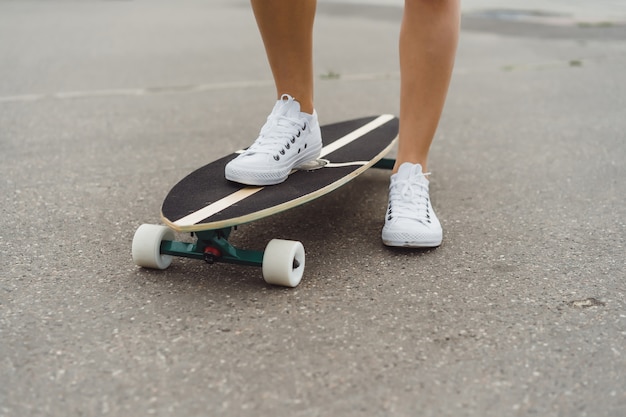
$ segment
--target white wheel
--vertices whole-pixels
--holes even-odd
[[[300,282],[303,275],[305,264],[305,253],[303,245],[300,242],[276,239],[272,239],[268,244],[263,255],[262,269],[264,280],[270,284],[291,287],[296,287]]]
[[[158,225],[142,224],[136,231],[132,243],[132,257],[135,264],[142,267],[158,269],[166,269],[170,264],[172,260],[172,256],[168,255],[162,255],[160,252],[160,247],[163,240],[174,240],[174,232],[167,227]]]

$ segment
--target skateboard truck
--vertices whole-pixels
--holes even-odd
[[[305,256],[304,247],[300,242],[276,239],[270,241],[264,251],[248,250],[235,247],[228,240],[233,228],[229,227],[221,229],[194,232],[196,239],[195,243],[176,241],[173,231],[166,226],[143,224],[137,230],[133,239],[132,248],[133,259],[137,265],[157,269],[166,269],[170,264],[174,256],[203,260],[210,264],[217,263],[226,263],[262,267],[264,281],[270,284],[293,287],[298,285],[302,277],[305,264]]]
[[[218,262],[254,266],[262,266],[263,260],[263,252],[237,248],[228,241],[232,228],[228,228],[205,231],[195,232],[196,243],[186,243],[166,240],[161,243],[161,254],[172,256],[184,257],[204,260],[210,264]]]

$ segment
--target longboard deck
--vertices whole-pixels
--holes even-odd
[[[237,155],[234,153],[212,162],[191,173],[172,188],[164,200],[161,210],[162,221],[172,229],[182,232],[194,232],[224,228],[250,222],[277,213],[313,200],[334,190],[353,179],[380,160],[391,150],[398,133],[398,119],[391,115],[381,115],[321,126],[324,145],[321,157],[331,163],[322,168],[309,171],[295,170],[284,183],[265,187],[252,187],[230,182],[224,178],[225,165]]]

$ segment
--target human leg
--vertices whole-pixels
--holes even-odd
[[[391,178],[388,208],[382,234],[383,243],[389,246],[416,247],[436,247],[442,243],[442,228],[431,204],[426,169],[429,150],[442,112],[452,72],[459,30],[460,8],[459,0],[406,0],[400,36],[400,58],[401,80],[399,146],[394,173]]]
[[[397,162],[394,171],[395,173],[403,162],[419,163],[426,171],[428,154],[443,108],[453,68],[460,23],[460,0],[406,0],[400,35],[400,65],[401,77],[399,145]]]
[[[287,93],[300,103],[301,111],[311,114],[314,108],[313,103],[313,59],[312,55],[313,41],[313,26],[316,7],[316,0],[251,0],[252,6],[259,30],[261,34],[274,79],[278,98]]]

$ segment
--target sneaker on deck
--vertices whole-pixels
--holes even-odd
[[[300,104],[285,93],[276,103],[258,137],[251,146],[226,165],[225,176],[228,180],[248,185],[263,186],[278,184],[286,180],[291,170],[307,162],[317,159],[320,155],[322,147],[321,133],[316,112],[311,115],[300,111]]]
[[[382,234],[383,243],[388,246],[420,248],[438,247],[442,241],[442,229],[433,209],[429,197],[429,182],[424,173],[420,164],[403,163],[396,174],[392,175],[389,190],[389,203]]]

